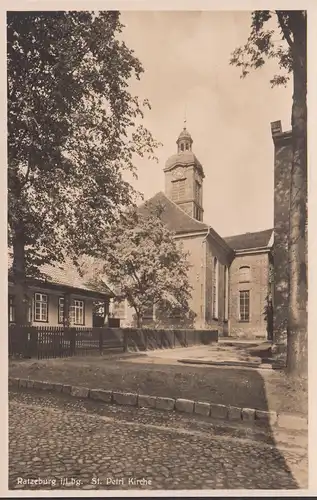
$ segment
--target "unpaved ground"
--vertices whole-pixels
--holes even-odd
[[[156,396],[179,397],[235,406],[287,412],[307,415],[307,382],[289,380],[282,372],[270,370],[261,370],[241,368],[187,365],[180,364],[177,360],[183,356],[206,355],[206,346],[147,352],[145,355],[122,355],[79,357],[45,360],[10,361],[9,374],[14,377],[44,380],[88,387],[137,392]]]

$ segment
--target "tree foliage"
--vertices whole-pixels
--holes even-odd
[[[103,234],[124,208],[134,202],[136,193],[122,177],[125,168],[135,173],[135,158],[146,154],[152,159],[157,144],[147,129],[140,125],[144,111],[149,105],[147,100],[142,102],[128,91],[130,78],[140,79],[143,71],[141,63],[119,37],[123,28],[117,11],[97,12],[8,12],[7,17],[8,133],[8,212],[9,244],[13,249],[13,269],[16,280],[22,282],[26,273],[38,275],[39,266],[45,263],[62,262],[65,251],[74,257],[95,251]]]
[[[265,63],[266,59],[276,59],[281,71],[270,80],[272,86],[279,85],[287,85],[290,79],[293,68],[293,60],[294,28],[299,21],[306,18],[306,13],[303,11],[253,11],[251,15],[251,27],[250,34],[245,45],[235,49],[229,63],[241,68],[241,78],[246,77],[252,70],[261,68]]]
[[[134,210],[127,213],[122,217],[120,223],[113,226],[104,241],[105,251],[104,263],[102,253],[95,268],[91,281],[97,289],[103,290],[105,280],[117,293],[116,300],[119,302],[127,299],[129,306],[134,309],[138,325],[141,325],[143,316],[148,309],[155,306],[157,311],[161,310],[161,314],[171,317],[177,315],[184,321],[192,317],[189,305],[191,294],[191,287],[188,280],[189,265],[186,254],[178,245],[172,233],[161,220],[161,209],[155,210],[152,206],[147,214],[142,214]],[[86,267],[85,272],[93,267],[90,261]]]
[[[11,238],[17,226],[23,225],[26,246],[32,250],[27,253],[27,260],[37,265],[41,261],[62,259],[61,251],[67,244],[71,249],[93,248],[94,242],[114,218],[119,208],[132,202],[134,193],[130,185],[122,180],[122,172],[125,168],[134,171],[135,154],[152,154],[156,145],[148,131],[141,126],[136,126],[136,119],[143,116],[142,103],[128,92],[128,81],[133,76],[140,78],[143,69],[139,61],[123,42],[119,42],[117,38],[122,29],[117,11],[95,13],[89,12],[8,12],[7,27],[8,85],[8,155],[9,225]]]

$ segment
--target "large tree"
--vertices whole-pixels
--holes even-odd
[[[252,12],[251,32],[246,44],[242,47],[237,48],[232,54],[231,63],[242,68],[243,78],[252,70],[263,66],[266,58],[275,58],[278,62],[281,72],[273,77],[271,81],[272,85],[286,85],[291,77],[293,81],[293,100],[291,117],[293,157],[291,169],[291,178],[289,224],[289,307],[287,341],[287,369],[289,373],[306,374],[308,361],[307,316],[307,15],[306,11],[299,10],[295,11],[256,11]],[[282,40],[277,43],[276,38],[277,31],[281,33]],[[277,28],[273,25],[274,21]]]
[[[154,207],[150,206],[147,213],[142,214],[135,210],[128,212],[122,216],[120,223],[114,224],[103,240],[104,253],[100,253],[99,259],[93,264],[91,260],[83,264],[82,271],[86,273],[94,271],[89,282],[99,290],[103,289],[105,281],[117,291],[116,300],[120,302],[126,299],[130,307],[134,309],[137,326],[141,328],[144,315],[150,308],[156,307],[159,324],[164,324],[164,319],[168,322],[177,316],[183,324],[190,323],[194,317],[188,304],[192,293],[188,278],[189,263],[186,254],[176,241],[173,234],[161,220],[162,207]]]
[[[139,79],[143,71],[141,63],[119,37],[123,28],[118,12],[57,12],[8,12],[7,17],[8,133],[8,212],[9,244],[13,254],[13,276],[16,286],[16,321],[21,324],[26,322],[26,275],[39,276],[40,266],[45,263],[62,262],[66,252],[74,258],[84,253],[94,253],[102,236],[124,207],[134,202],[136,193],[121,175],[127,168],[135,173],[135,157],[146,155],[152,157],[156,144],[151,135],[140,123],[144,107],[149,106],[148,100],[141,102],[129,92],[129,80],[134,77]]]

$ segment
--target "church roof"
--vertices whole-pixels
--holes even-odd
[[[272,235],[273,229],[269,229],[256,232],[250,232],[242,234],[225,237],[223,238],[229,246],[235,250],[244,250],[256,248],[269,246],[269,243]]]
[[[150,207],[159,205],[164,207],[161,217],[162,220],[166,225],[168,229],[176,233],[192,232],[199,231],[207,231],[209,226],[191,217],[166,196],[163,192],[159,192],[139,207],[138,212],[145,215],[149,212]]]
[[[194,165],[198,166],[201,170],[202,172],[202,166],[201,164],[195,155],[192,151],[186,151],[178,153],[177,153],[169,157],[165,165],[164,171],[167,171],[173,168],[174,166],[179,165],[183,166]]]

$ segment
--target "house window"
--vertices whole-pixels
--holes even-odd
[[[64,297],[59,297],[58,302],[58,322],[59,324],[63,324],[64,322]]]
[[[9,323],[15,323],[16,319],[16,309],[15,300],[14,296],[10,295],[9,296],[9,319]],[[28,302],[27,321],[29,323],[31,323],[32,319],[32,302],[30,299]]]
[[[229,300],[229,273],[228,268],[226,265],[224,268],[224,285],[225,283],[224,290],[224,306],[225,304],[224,311],[224,320],[227,321],[228,321]]]
[[[250,267],[248,266],[243,266],[239,268],[239,281],[240,283],[249,282],[251,281],[250,277],[251,277]]]
[[[250,291],[248,290],[243,290],[245,291],[240,291],[239,303],[240,307],[239,306],[240,314],[240,321],[245,322],[249,322],[250,318]]]
[[[38,322],[48,322],[48,296],[45,294],[39,293],[35,293],[34,300],[34,320]]]
[[[71,324],[76,325],[84,325],[84,301],[76,299],[73,299],[73,300],[70,307],[70,318]]]
[[[173,182],[172,191],[172,200],[174,201],[178,201],[184,198],[185,194],[185,179],[181,179],[177,181],[175,181]]]
[[[213,266],[213,316],[214,319],[218,319],[218,269],[218,260],[215,256]]]
[[[15,321],[15,310],[14,297],[11,295],[9,295],[9,323],[14,323]]]

